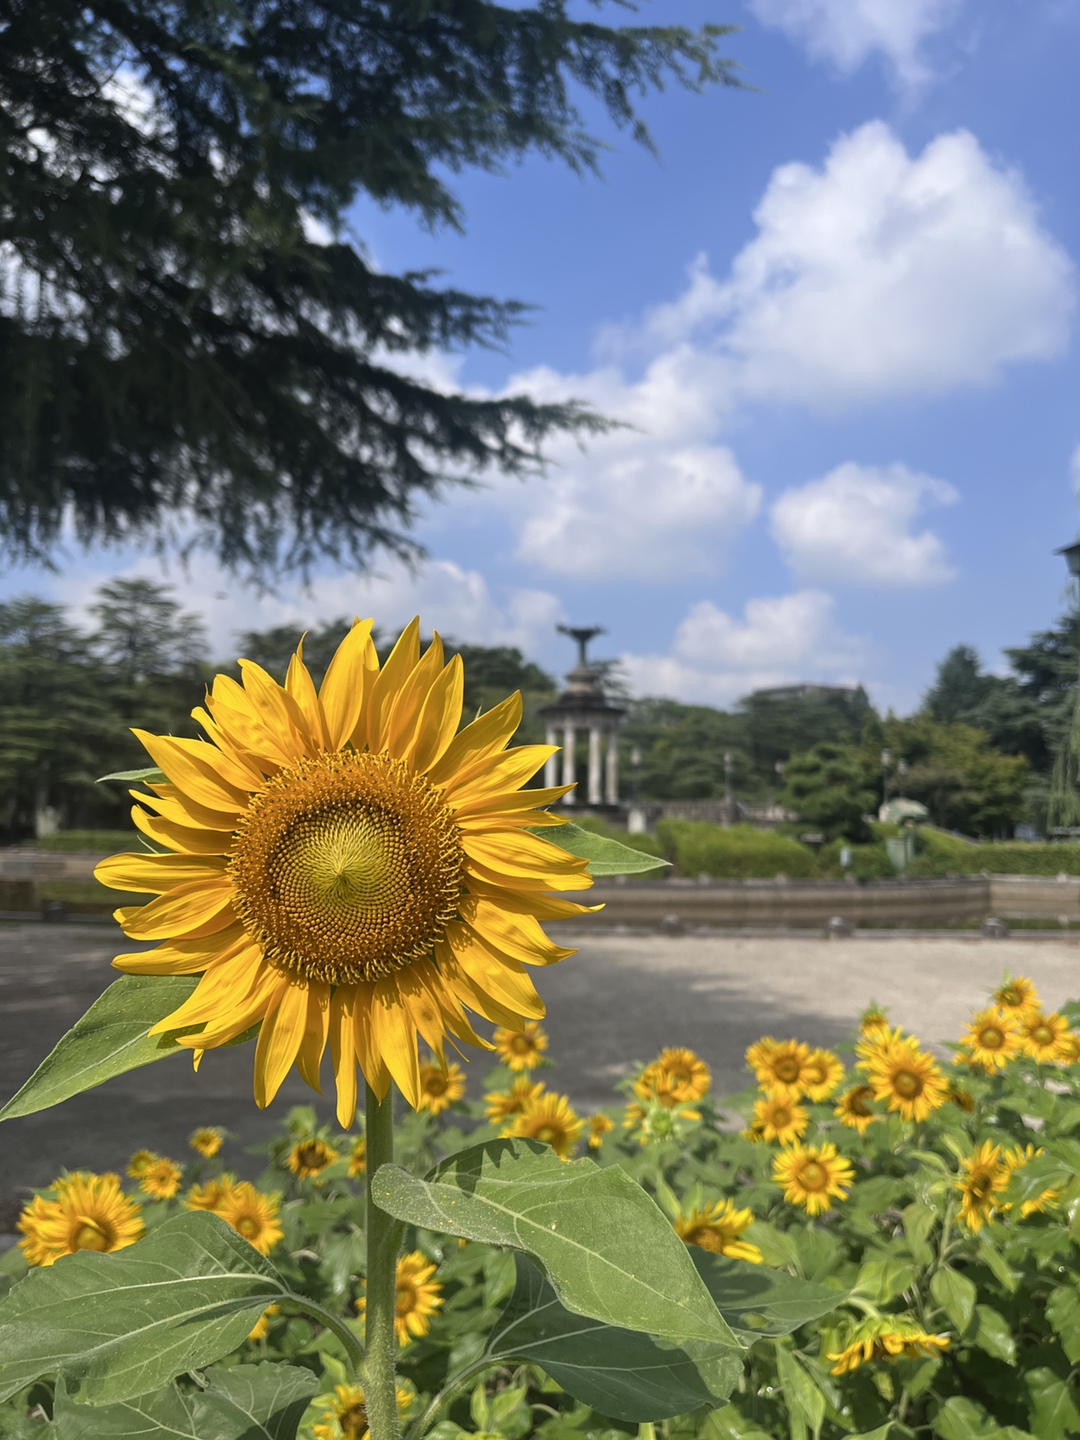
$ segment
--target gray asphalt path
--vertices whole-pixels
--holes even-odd
[[[1052,1007],[1080,996],[1080,947],[1075,941],[888,938],[814,939],[625,935],[578,932],[560,938],[582,948],[572,959],[534,975],[549,1008],[550,1055],[558,1064],[548,1080],[585,1107],[611,1103],[613,1084],[665,1045],[689,1045],[713,1066],[718,1094],[734,1092],[746,1083],[741,1061],[747,1045],[764,1032],[832,1045],[847,1039],[859,1013],[873,998],[886,1006],[895,1020],[930,1043],[956,1037],[968,1014],[1006,970],[1031,976]],[[293,1075],[269,1111],[256,1111],[251,1092],[252,1046],[208,1053],[197,1077],[184,1055],[130,1073],[49,1111],[0,1125],[0,1232],[10,1230],[24,1187],[45,1185],[63,1168],[119,1168],[136,1148],[145,1146],[180,1158],[189,1132],[200,1124],[225,1124],[248,1146],[268,1135],[290,1104],[313,1100],[312,1092]],[[12,1094],[115,975],[108,962],[122,945],[109,925],[0,924],[0,1101]],[[486,1064],[480,1057],[470,1067],[477,1084]],[[331,1101],[315,1099],[328,1119]]]

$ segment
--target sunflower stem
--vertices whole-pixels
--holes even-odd
[[[371,1440],[399,1440],[399,1426],[396,1399],[395,1365],[398,1350],[395,1331],[396,1295],[396,1265],[402,1230],[401,1224],[379,1207],[372,1196],[373,1183],[379,1168],[393,1161],[393,1090],[381,1102],[370,1086],[366,1089],[367,1224],[366,1329],[366,1362],[364,1368],[365,1404]]]

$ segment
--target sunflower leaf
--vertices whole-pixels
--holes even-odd
[[[177,1053],[180,1048],[171,1034],[150,1038],[147,1033],[159,1020],[183,1003],[195,989],[198,976],[130,976],[115,980],[57,1044],[32,1075],[0,1111],[0,1121],[39,1112],[105,1082],[112,1077]]]
[[[763,1337],[776,1337],[790,1334],[803,1324],[826,1315],[843,1303],[849,1292],[802,1280],[783,1271],[695,1248],[691,1252],[695,1265],[720,1311],[738,1338],[746,1344]]]
[[[62,1384],[57,1389],[54,1408],[55,1440],[122,1440],[157,1435],[212,1440],[295,1440],[301,1419],[319,1384],[313,1372],[304,1367],[266,1362],[225,1368],[214,1367],[205,1372],[206,1390],[183,1392],[175,1385],[115,1404],[92,1407],[73,1403]]]
[[[168,778],[159,767],[148,767],[147,768],[111,773],[98,779],[97,783],[102,783],[108,781],[115,781],[133,783],[160,784],[168,783]]]
[[[73,1400],[99,1406],[149,1394],[185,1372],[211,1364],[238,1348],[268,1305],[290,1297],[274,1267],[218,1217],[202,1211],[175,1216],[141,1242],[110,1255],[82,1251],[32,1271],[0,1301],[0,1402],[45,1376],[58,1376]]]
[[[714,1409],[731,1393],[742,1371],[742,1351],[724,1342],[690,1341],[682,1345],[573,1314],[560,1304],[551,1285],[523,1255],[515,1257],[516,1286],[489,1338],[487,1352],[492,1360],[527,1360],[539,1365],[572,1396],[606,1415],[633,1423],[654,1422],[704,1406]]]
[[[536,832],[540,837],[578,857],[588,859],[590,873],[595,877],[635,874],[668,867],[670,862],[582,828],[572,823],[561,826],[545,828]]]
[[[563,1163],[550,1147],[533,1141],[506,1139],[472,1147],[443,1162],[423,1180],[395,1166],[382,1166],[371,1180],[371,1194],[378,1205],[396,1218],[430,1229],[525,1252],[544,1270],[560,1302],[574,1313],[671,1340],[702,1340],[737,1347],[738,1343],[716,1307],[680,1239],[647,1193],[617,1166],[601,1168],[588,1158]]]

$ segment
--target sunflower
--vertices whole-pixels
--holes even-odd
[[[832,1096],[844,1079],[844,1067],[838,1056],[828,1049],[817,1048],[811,1051],[806,1072],[805,1087],[806,1098],[814,1102],[825,1101]]]
[[[656,1060],[644,1069],[633,1090],[641,1099],[660,1092],[670,1094],[677,1103],[696,1102],[707,1094],[711,1085],[711,1073],[709,1067],[689,1048],[665,1048]]]
[[[764,1138],[763,1127],[760,1121],[753,1117],[748,1124],[743,1130],[739,1131],[739,1136],[751,1144],[757,1144],[764,1143]]]
[[[191,1134],[188,1143],[190,1147],[203,1157],[208,1159],[216,1157],[222,1148],[225,1136],[225,1131],[218,1127],[200,1127]]]
[[[317,1177],[340,1158],[340,1152],[322,1138],[310,1137],[295,1144],[289,1152],[286,1163],[289,1169],[301,1180]]]
[[[440,1114],[465,1094],[466,1084],[464,1073],[458,1065],[429,1063],[420,1066],[421,1095],[418,1109],[428,1111],[433,1115]]]
[[[485,1098],[485,1113],[490,1124],[497,1125],[521,1114],[526,1107],[544,1093],[545,1087],[541,1082],[531,1082],[527,1076],[521,1074],[512,1081],[507,1091],[489,1091]]]
[[[758,1247],[738,1238],[753,1222],[754,1217],[750,1209],[736,1209],[729,1198],[691,1210],[675,1219],[675,1231],[687,1245],[697,1246],[707,1251],[756,1264],[761,1263],[762,1257]]]
[[[589,1137],[587,1143],[589,1150],[599,1151],[602,1147],[604,1136],[614,1129],[614,1121],[607,1115],[599,1112],[589,1117],[588,1121]]]
[[[863,1320],[849,1332],[847,1345],[838,1352],[829,1353],[827,1358],[835,1362],[831,1371],[834,1376],[846,1374],[873,1360],[895,1361],[902,1358],[935,1358],[950,1347],[948,1336],[930,1334],[922,1329],[912,1316],[884,1315]]]
[[[1041,1009],[1041,1002],[1033,982],[1027,977],[1011,977],[1006,973],[1002,983],[991,995],[994,1005],[1018,1018],[1028,1012]]]
[[[885,1102],[889,1110],[898,1113],[906,1120],[920,1122],[945,1103],[949,1096],[949,1086],[940,1068],[931,1055],[919,1048],[915,1040],[896,1031],[889,1039],[869,1048],[864,1064],[876,1099]]]
[[[1039,1063],[1048,1064],[1072,1063],[1072,1051],[1068,1021],[1059,1012],[1045,1015],[1039,1010],[1028,1011],[1020,1020],[1021,1043],[1024,1053]]]
[[[431,1278],[438,1267],[426,1258],[422,1252],[415,1251],[398,1258],[396,1271],[395,1332],[400,1346],[406,1345],[410,1338],[419,1338],[428,1333],[432,1317],[443,1304],[441,1283]],[[356,1303],[357,1310],[364,1314],[367,1300],[362,1296]]]
[[[76,1172],[56,1182],[52,1188],[54,1199],[36,1195],[20,1216],[18,1227],[24,1238],[19,1242],[29,1266],[50,1266],[58,1259],[81,1250],[110,1253],[132,1244],[141,1238],[145,1229],[141,1216],[141,1206],[123,1194],[119,1175]]]
[[[323,1424],[316,1424],[311,1428],[315,1440],[367,1440],[369,1430],[364,1389],[360,1385],[336,1385],[333,1394],[316,1398],[315,1404],[322,1403],[328,1407],[323,1411]],[[406,1415],[413,1399],[412,1391],[399,1385],[396,1389],[396,1401],[399,1419]]]
[[[970,1025],[961,1038],[961,1042],[967,1049],[970,1063],[990,1074],[1002,1069],[1021,1052],[1019,1024],[1015,1014],[996,1007],[990,1007],[975,1014]]]
[[[833,1113],[841,1123],[863,1135],[870,1125],[882,1117],[871,1109],[871,1103],[875,1097],[872,1085],[858,1084],[848,1089],[839,1099]]]
[[[147,1169],[161,1159],[154,1152],[141,1148],[130,1157],[126,1172],[129,1177],[139,1179]]]
[[[265,1339],[268,1333],[270,1318],[280,1313],[281,1307],[275,1303],[266,1308],[251,1330],[246,1338],[250,1343]]]
[[[853,1168],[849,1161],[839,1155],[836,1146],[830,1143],[806,1147],[798,1142],[775,1157],[773,1169],[773,1180],[783,1187],[785,1200],[805,1208],[810,1215],[818,1215],[832,1208],[832,1199],[845,1200],[853,1178]]]
[[[633,1092],[645,1106],[658,1105],[670,1111],[678,1111],[682,1118],[700,1120],[700,1112],[692,1107],[686,1093],[688,1087],[655,1063],[646,1068],[632,1086]],[[633,1111],[642,1111],[642,1105],[632,1106]]]
[[[782,1042],[763,1040],[750,1049],[759,1055],[754,1067],[760,1088],[773,1096],[795,1101],[805,1094],[818,1072],[811,1064],[811,1050],[806,1044],[793,1040]]]
[[[347,1175],[354,1179],[365,1173],[367,1168],[366,1153],[366,1137],[361,1136],[354,1142],[350,1151]]]
[[[142,1171],[139,1177],[139,1188],[147,1195],[156,1200],[167,1200],[175,1197],[179,1189],[183,1172],[180,1166],[165,1158],[157,1158]]]
[[[761,1138],[766,1141],[778,1141],[782,1144],[792,1143],[804,1134],[809,1124],[809,1112],[802,1106],[794,1102],[768,1095],[755,1103],[753,1119],[760,1127]]]
[[[1007,1187],[1011,1174],[1009,1167],[1002,1161],[1002,1147],[986,1140],[974,1154],[961,1162],[961,1173],[953,1183],[961,1196],[960,1208],[962,1220],[973,1233],[977,1233],[984,1224],[992,1224],[996,1208],[996,1197]]]
[[[226,1195],[237,1183],[235,1175],[226,1172],[221,1175],[191,1186],[184,1200],[185,1207],[191,1210],[216,1211]]]
[[[548,1093],[528,1103],[514,1121],[509,1133],[512,1137],[533,1139],[549,1145],[562,1158],[568,1158],[580,1136],[584,1123],[571,1107],[566,1096]]]
[[[130,939],[158,941],[157,948],[118,956],[113,964],[129,973],[202,975],[191,998],[152,1027],[196,1051],[223,1046],[258,1024],[253,1080],[257,1105],[269,1105],[292,1066],[317,1090],[321,1058],[329,1040],[337,1088],[337,1118],[347,1130],[356,1112],[357,1064],[380,1100],[395,1081],[415,1109],[420,1098],[418,1031],[441,1059],[446,1035],[490,1049],[475,1032],[465,1009],[513,1031],[544,1013],[524,966],[553,964],[573,953],[550,942],[538,922],[583,914],[584,907],[549,893],[589,888],[588,862],[530,832],[565,821],[544,810],[568,788],[522,789],[553,752],[549,745],[504,749],[521,721],[521,695],[514,695],[460,731],[463,672],[459,656],[445,664],[437,635],[422,657],[415,619],[380,669],[369,622],[357,622],[338,648],[317,693],[298,648],[282,688],[258,665],[241,660],[242,684],[220,674],[195,717],[208,739],[190,740],[134,732],[167,779],[136,794],[135,825],[167,854],[128,854],[103,861],[94,873],[105,885],[156,895],[147,905],[121,908],[115,914]]]
[[[259,1192],[251,1183],[245,1181],[229,1187],[213,1211],[228,1224],[262,1255],[266,1255],[283,1237],[284,1233],[278,1220],[279,1206],[278,1197]]]
[[[492,1038],[495,1050],[502,1062],[512,1071],[520,1073],[530,1071],[540,1063],[549,1044],[549,1038],[538,1022],[530,1021],[516,1029],[499,1026],[495,1031]]]
[[[887,1014],[884,1009],[875,1002],[871,1002],[870,1006],[861,1014],[859,1022],[859,1031],[861,1036],[868,1039],[872,1038],[876,1032],[889,1029],[889,1023]]]

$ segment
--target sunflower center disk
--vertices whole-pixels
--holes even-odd
[[[440,793],[426,779],[385,754],[326,752],[279,773],[253,799],[240,824],[230,864],[238,911],[247,931],[264,945],[268,958],[305,979],[340,984],[377,979],[428,955],[457,911],[464,860],[457,829]]]
[[[72,1237],[72,1250],[89,1250],[102,1253],[107,1252],[110,1247],[110,1237],[98,1223],[91,1219],[84,1219]]]

